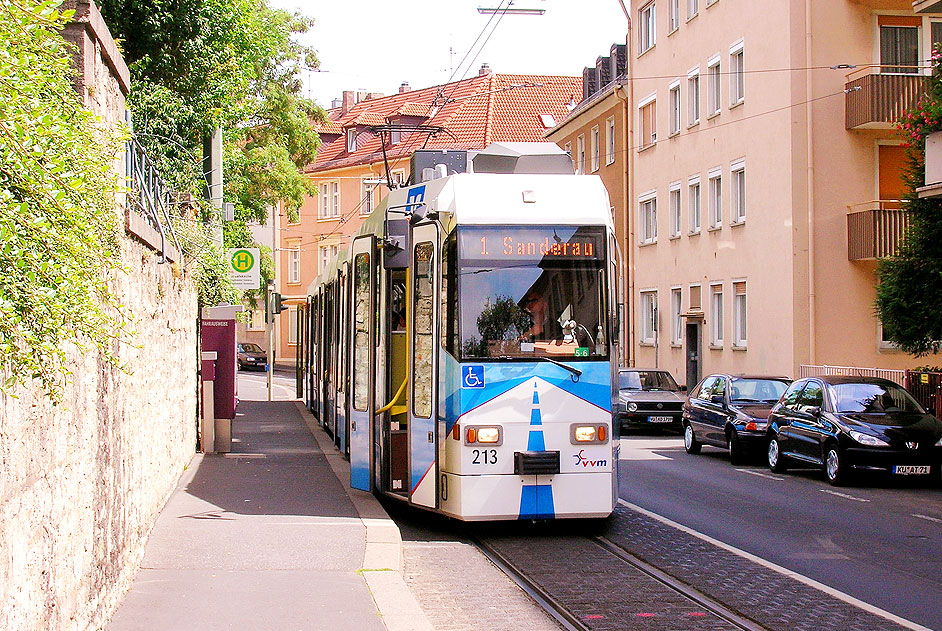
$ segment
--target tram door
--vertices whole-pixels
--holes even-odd
[[[358,238],[353,242],[352,251],[350,322],[352,343],[350,353],[351,381],[348,396],[349,403],[351,484],[352,488],[371,491],[372,422],[374,401],[373,395],[375,366],[374,355],[375,324],[373,300],[376,280],[375,273],[373,235]]]
[[[437,507],[438,497],[438,409],[438,359],[440,330],[438,325],[441,281],[440,249],[437,223],[432,223],[412,228],[412,255],[409,293],[410,305],[409,347],[410,361],[409,431],[410,451],[410,499],[412,503],[428,507]]]
[[[338,301],[337,333],[334,339],[337,347],[337,359],[336,384],[337,392],[336,407],[337,429],[335,439],[335,444],[342,453],[346,453],[349,429],[348,427],[349,419],[347,412],[347,401],[346,394],[348,387],[347,371],[348,361],[346,353],[346,329],[349,311],[348,306],[348,289],[347,280],[348,266],[345,262],[338,271]]]
[[[389,402],[384,406],[385,412],[383,418],[379,419],[383,438],[382,462],[385,475],[382,484],[385,490],[407,497],[409,493],[409,432],[408,397],[406,390],[408,382],[407,293],[407,274],[405,269],[389,269],[387,275],[387,303],[386,316],[388,320],[386,327],[388,337],[387,344],[387,365],[385,373],[386,388],[383,400]]]

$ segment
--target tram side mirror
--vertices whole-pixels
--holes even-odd
[[[426,217],[427,208],[424,204],[420,206],[416,206],[412,212],[408,216],[408,221],[410,225],[415,225],[423,221]]]
[[[383,264],[385,269],[407,269],[410,259],[409,220],[398,217],[396,218],[387,218],[385,222],[383,246]]]

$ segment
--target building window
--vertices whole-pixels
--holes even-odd
[[[731,164],[731,223],[737,224],[745,222],[746,217],[746,190],[745,167],[743,160]]]
[[[253,309],[248,311],[247,330],[254,331],[261,330],[265,330],[265,314],[263,309]]]
[[[649,193],[639,199],[640,217],[641,239],[641,244],[651,243],[655,242],[657,237],[657,224],[656,193]]]
[[[644,53],[655,45],[656,41],[656,24],[655,3],[652,2],[642,7],[639,13],[640,17],[639,44],[639,54]]]
[[[640,137],[641,145],[638,150],[642,150],[651,146],[656,143],[656,99],[650,97],[641,102],[639,106],[639,119]]]
[[[613,117],[607,119],[606,124],[606,165],[612,165],[615,161],[615,119]]]
[[[681,233],[681,186],[680,182],[672,183],[669,190],[670,233],[671,238],[679,237]]]
[[[743,44],[740,43],[733,46],[730,51],[730,103],[732,107],[743,102],[745,97],[744,82],[745,82],[744,51]]]
[[[654,345],[656,341],[657,298],[657,291],[641,292],[641,311],[639,319],[641,326],[641,344]]]
[[[581,134],[577,139],[576,171],[577,174],[585,174],[585,138]]]
[[[884,24],[880,26],[880,53],[881,73],[919,73],[919,55],[918,47],[919,39],[919,30],[918,25],[920,18],[915,18],[914,25],[888,25]],[[889,20],[890,16],[881,16],[882,19]]]
[[[320,264],[319,273],[323,274],[326,271],[331,260],[330,255],[330,250],[329,246],[320,246]]]
[[[288,345],[298,345],[298,317],[299,313],[297,305],[288,305]]]
[[[747,314],[746,281],[733,282],[734,303],[733,301],[734,319],[733,347],[744,348],[747,346]]]
[[[711,329],[711,346],[718,347],[722,347],[724,342],[723,333],[724,322],[723,321],[723,288],[721,284],[711,285],[711,318],[712,322]]]
[[[680,0],[668,0],[668,10],[669,26],[668,33],[671,33],[679,28],[680,12],[679,6]]]
[[[669,89],[669,135],[673,136],[679,133],[681,129],[681,102],[680,83],[678,82],[671,85]]]
[[[399,188],[403,186],[406,182],[407,178],[406,177],[405,170],[399,169],[391,172],[393,188]]]
[[[590,139],[591,161],[591,171],[594,172],[598,171],[600,164],[600,134],[598,126],[591,129]]]
[[[323,182],[318,185],[320,197],[319,212],[318,214],[319,218],[329,218],[330,214],[330,182]]]
[[[389,135],[389,139],[390,145],[396,145],[400,143],[402,134],[401,130],[390,130]]]
[[[700,182],[699,175],[688,180],[688,204],[689,226],[689,233],[694,234],[699,233],[701,228],[701,199]]]
[[[682,316],[682,292],[681,288],[671,288],[671,346],[680,346],[682,342],[683,323]]]
[[[710,223],[710,229],[716,229],[722,226],[722,187],[721,172],[717,171],[711,171],[709,175],[709,201]]]
[[[300,270],[301,266],[300,257],[300,243],[295,242],[289,246],[288,253],[288,283],[300,283]]]
[[[357,147],[357,131],[355,128],[347,129],[346,135],[347,147],[347,152],[352,152],[356,151]]]
[[[567,142],[564,146],[564,151],[571,159],[572,157],[572,146],[571,142]]]
[[[360,210],[360,214],[367,215],[373,211],[374,205],[374,186],[366,181],[364,180],[362,184],[362,198]]]
[[[690,20],[698,14],[698,0],[687,0],[687,19]]]
[[[719,114],[721,109],[721,77],[719,56],[712,60],[708,65],[708,96],[709,118]]]
[[[335,218],[340,216],[340,182],[330,182],[330,217]]]
[[[687,78],[688,90],[688,112],[687,123],[688,127],[698,124],[700,120],[700,77],[698,69],[689,73]]]

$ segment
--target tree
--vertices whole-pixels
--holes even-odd
[[[937,46],[932,55],[933,70],[923,97],[897,124],[906,138],[907,156],[904,178],[906,192],[903,207],[909,214],[909,225],[897,255],[880,260],[877,266],[877,286],[876,309],[887,337],[905,351],[918,356],[938,352],[942,338],[942,236],[942,199],[919,198],[915,190],[925,184],[925,138],[930,133],[942,130],[942,71],[940,50]]]
[[[57,399],[67,371],[64,361],[66,344],[97,350],[114,362],[113,342],[121,332],[124,318],[106,282],[117,268],[120,238],[114,199],[117,183],[112,167],[120,140],[83,108],[72,84],[72,55],[59,31],[72,14],[56,11],[57,3],[26,0],[1,0],[0,5],[0,270],[0,364],[3,370],[3,389],[9,389],[20,380],[36,379],[52,399]]]
[[[134,79],[130,99],[136,133],[174,188],[200,194],[203,186],[200,156],[203,138],[219,126],[223,127],[225,190],[226,199],[236,204],[236,221],[224,225],[226,247],[246,247],[254,244],[245,222],[265,222],[270,208],[282,202],[290,215],[296,215],[305,197],[316,194],[315,186],[299,170],[313,160],[319,143],[313,124],[325,116],[323,110],[303,95],[299,72],[305,67],[316,68],[319,63],[312,49],[296,42],[294,37],[307,31],[314,22],[308,17],[270,8],[265,0],[101,0],[101,10],[113,34],[119,39]],[[201,296],[213,293],[219,288],[201,287]],[[208,280],[216,277],[207,269]]]

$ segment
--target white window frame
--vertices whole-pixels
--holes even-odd
[[[405,184],[407,180],[406,173],[405,169],[392,170],[391,175],[393,182],[397,187],[401,187]]]
[[[688,178],[687,186],[688,198],[688,234],[692,235],[700,233],[702,225],[702,192],[700,174]]]
[[[729,81],[730,103],[731,108],[739,105],[743,103],[745,99],[745,78],[744,55],[744,41],[740,40],[731,46],[729,50],[730,60],[729,69],[730,77]]]
[[[650,244],[657,242],[657,198],[656,189],[645,193],[639,196],[639,225],[641,236],[640,245]]]
[[[639,56],[652,48],[656,45],[656,4],[653,0],[639,9]]]
[[[746,222],[747,197],[745,161],[744,158],[731,163],[730,194],[731,198],[730,205],[730,221],[731,225],[740,225]]]
[[[648,289],[640,292],[640,307],[639,319],[640,325],[639,340],[641,345],[652,346],[656,344],[657,326],[656,327],[657,313],[657,289]]]
[[[599,170],[600,164],[600,131],[598,126],[594,126],[591,130],[590,135],[591,172],[595,173]]]
[[[679,4],[680,0],[668,0],[668,34],[671,34],[679,28],[680,20],[680,11]]]
[[[361,184],[362,194],[360,210],[360,215],[369,215],[374,208],[374,185],[370,183],[365,179],[363,179]]]
[[[742,349],[747,349],[748,323],[748,298],[747,300],[748,287],[744,279],[738,279],[732,281],[733,291],[733,348]],[[741,293],[737,291],[737,285],[743,285],[743,290]]]
[[[719,1],[717,0],[705,0],[705,6],[708,7],[709,7]]]
[[[577,138],[576,172],[578,174],[585,174],[585,136],[580,134]]]
[[[682,302],[682,296],[683,292],[681,286],[671,287],[671,334],[670,343],[672,347],[681,347],[682,343],[683,329],[683,320],[682,315],[683,311]]]
[[[723,219],[722,188],[722,168],[713,168],[708,173],[708,193],[709,197],[708,201],[710,222],[709,226],[712,231],[721,228]]]
[[[330,216],[330,182],[318,182],[319,196],[319,202],[318,219],[328,219]]]
[[[710,318],[711,340],[710,344],[711,348],[722,348],[724,345],[724,338],[723,287],[723,283],[712,283],[710,286]]]
[[[265,331],[265,320],[264,309],[252,309],[248,311],[248,318],[246,324],[246,330],[251,331]]]
[[[699,66],[688,72],[687,77],[687,93],[688,91],[687,106],[688,111],[687,118],[687,127],[690,128],[700,123],[700,77]]]
[[[297,305],[288,305],[288,346],[297,346],[298,342],[298,322],[299,310]]]
[[[638,102],[638,127],[641,144],[637,151],[641,151],[655,145],[657,141],[657,118],[656,91]],[[645,113],[650,107],[651,117],[651,129],[645,128]]]
[[[668,100],[669,116],[669,137],[679,134],[681,130],[681,91],[680,80],[676,80],[669,85],[669,96]]]
[[[322,274],[326,271],[329,265],[330,261],[330,250],[329,246],[321,245],[319,249],[320,253],[319,263],[320,261],[319,273]]]
[[[698,0],[687,0],[687,19],[688,21],[692,19],[698,15],[699,11],[699,4]]]
[[[718,116],[721,112],[721,92],[722,76],[721,71],[720,58],[719,54],[715,54],[707,63],[708,87],[708,105],[709,109],[707,119]]]
[[[615,161],[615,117],[609,117],[606,121],[606,165],[612,165]]]
[[[300,273],[301,267],[300,254],[300,243],[296,241],[288,244],[287,253],[287,267],[288,275],[287,284],[297,284],[301,282]]]
[[[346,130],[346,138],[347,152],[355,152],[357,148],[357,132],[356,128],[351,128]]]
[[[681,220],[682,216],[681,211],[682,196],[681,189],[681,182],[677,181],[669,184],[669,204],[670,226],[670,238],[674,239],[681,237]]]
[[[341,202],[340,195],[340,181],[331,182],[330,218],[336,218],[340,216],[340,206]]]

